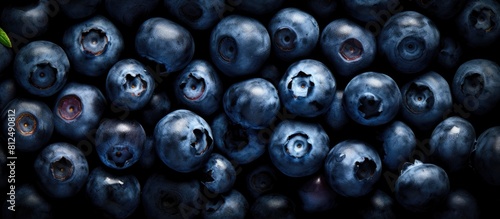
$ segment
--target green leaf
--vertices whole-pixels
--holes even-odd
[[[10,40],[6,32],[1,28],[0,29],[0,43],[9,48],[12,48],[12,45]]]

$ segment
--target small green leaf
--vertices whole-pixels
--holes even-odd
[[[6,32],[1,28],[0,29],[0,43],[9,48],[12,48],[12,45],[10,40]]]

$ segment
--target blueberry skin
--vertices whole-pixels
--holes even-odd
[[[500,12],[500,3],[492,0],[470,0],[472,1],[467,1],[460,13],[455,17],[456,27],[460,35],[468,46],[472,48],[484,48],[496,42],[500,35],[500,27],[496,24],[500,23],[499,17],[497,16]]]
[[[160,159],[166,166],[178,172],[184,173],[191,172],[201,168],[208,159],[213,150],[213,139],[212,130],[208,123],[200,116],[189,110],[183,109],[177,109],[164,116],[156,125],[154,131],[155,145],[157,154]]]
[[[262,78],[253,78],[234,83],[224,92],[222,102],[224,111],[230,119],[233,122],[240,125],[244,128],[259,129],[265,128],[271,124],[275,119],[281,107],[280,98],[277,90],[272,83]]]
[[[38,41],[33,41],[21,48],[14,58],[13,65],[14,76],[19,85],[25,90],[31,94],[42,97],[46,97],[51,96],[61,90],[66,83],[70,68],[70,62],[64,50],[58,45],[52,42],[43,40],[36,40]]]
[[[342,90],[336,90],[334,99],[331,104],[329,108],[325,113],[324,116],[328,126],[334,129],[335,130],[340,130],[343,128],[351,121],[345,110],[343,106],[343,101],[344,91]]]
[[[446,171],[439,166],[429,163],[423,163],[416,159],[415,162],[403,169],[395,184],[395,199],[402,207],[412,212],[427,212],[431,211],[444,201],[447,197],[450,191],[450,181],[446,172]]]
[[[97,87],[93,85],[76,82],[71,81],[59,92],[52,110],[55,131],[59,134],[65,137],[76,141],[85,139],[87,137],[98,127],[100,121],[104,114],[107,103],[105,96],[102,93]]]
[[[330,149],[330,140],[328,135],[319,123],[304,122],[296,120],[284,120],[277,125],[274,130],[268,145],[268,150],[272,163],[284,174],[291,177],[302,177],[314,174],[323,166],[325,157],[326,157]]]
[[[399,12],[399,11],[403,10],[399,0],[375,0],[371,1],[359,0],[343,0],[339,2],[343,8],[349,15],[357,20],[365,23],[372,22],[377,22],[383,24],[387,15],[387,14],[392,15]]]
[[[382,144],[383,155],[382,157],[382,162],[388,170],[395,171],[400,170],[404,163],[408,161],[411,157],[417,145],[417,139],[411,127],[404,122],[399,120],[394,120],[396,121],[391,122],[384,127],[378,136],[379,139]]]
[[[85,189],[86,195],[90,201],[90,203],[106,215],[116,219],[129,217],[137,208],[140,204],[141,188],[139,181],[135,175],[127,174],[129,175],[120,175],[112,173],[100,166],[98,166],[91,171],[88,177]]]
[[[351,140],[347,139],[337,143],[329,152],[325,160],[324,166],[325,176],[329,184],[337,194],[347,197],[361,197],[373,190],[374,186],[380,178],[382,171],[382,163],[378,153],[372,146],[365,142],[360,140]]]
[[[296,115],[303,117],[316,117],[326,112],[334,99],[337,86],[336,81],[334,76],[327,66],[318,60],[310,59],[302,59],[291,64],[283,75],[277,88],[279,93],[280,99],[287,110]]]
[[[483,115],[491,111],[500,101],[500,96],[496,94],[500,93],[500,65],[491,60],[485,59],[472,59],[467,61],[466,61],[459,66],[455,73],[451,84],[451,88],[453,96],[458,103],[464,105],[465,109],[470,112],[477,115]]]
[[[155,81],[153,77],[153,73],[142,63],[134,59],[124,59],[117,62],[112,66],[107,75],[105,84],[106,94],[110,102],[117,107],[127,110],[135,111],[143,108],[150,100],[154,92],[155,86]]]
[[[14,55],[13,50],[2,45],[0,47],[0,75],[3,74],[4,70],[9,66],[11,65],[12,61],[14,59]]]
[[[16,97],[7,104],[3,110],[1,116],[3,136],[7,139],[11,137],[15,137],[15,149],[20,152],[34,152],[44,147],[46,143],[48,143],[52,136],[54,131],[54,124],[52,112],[48,105],[46,103],[39,100],[23,98],[24,97]],[[12,127],[15,131],[15,136],[11,136],[7,133],[12,133]],[[9,118],[10,114],[15,114],[15,116]],[[9,110],[14,110],[14,113]]]
[[[170,13],[173,16],[180,20],[184,24],[189,27],[195,30],[207,30],[213,27],[224,15],[226,4],[224,0],[200,0],[194,1],[172,0],[163,0],[164,5]]]
[[[500,151],[497,144],[500,138],[500,126],[492,126],[481,133],[477,139],[471,160],[472,160],[472,166],[482,179],[489,184],[496,186],[500,185]]]
[[[269,194],[263,195],[257,198],[252,204],[250,210],[250,218],[255,219],[272,219],[276,218],[291,219],[297,218],[296,211],[296,205],[293,200],[289,197],[283,194],[277,193],[271,193]]]
[[[422,71],[428,67],[434,59],[439,49],[440,39],[440,34],[439,30],[433,21],[421,13],[414,11],[404,11],[396,14],[389,19],[384,25],[377,40],[379,50],[381,55],[386,59],[395,70],[404,74],[414,74]]]
[[[233,188],[232,190],[224,194],[221,194],[221,198],[216,199],[216,201],[208,203],[203,210],[202,214],[203,218],[208,219],[230,218],[239,219],[245,219],[250,208],[250,204],[243,194]]]
[[[440,49],[438,54],[437,57],[437,64],[447,71],[453,71],[458,66],[459,66],[464,53],[462,44],[455,38],[451,36],[446,36],[446,35],[442,37],[441,38]]]
[[[160,5],[160,0],[145,0],[141,1],[129,0],[104,0],[104,6],[106,11],[112,19],[128,27],[132,27],[134,28],[138,26],[154,13],[152,12],[157,9]]]
[[[424,11],[437,19],[446,21],[450,21],[452,19],[459,13],[462,11],[464,6],[467,1],[465,0],[442,0],[440,1],[433,0],[429,1],[416,1],[417,6],[424,10]]]
[[[71,63],[73,69],[78,73],[87,76],[95,77],[106,74],[113,65],[119,60],[121,55],[125,48],[123,37],[119,29],[107,18],[101,15],[97,15],[74,24],[65,30],[62,41],[62,44]]]
[[[474,194],[467,190],[463,188],[459,188],[451,191],[444,202],[443,206],[437,209],[433,214],[434,218],[448,219],[463,218],[469,218],[473,219],[476,218],[480,218],[481,213],[480,208],[478,201]]]
[[[403,119],[411,125],[421,130],[429,130],[435,127],[453,107],[453,99],[448,81],[442,76],[436,72],[431,71],[416,77],[401,87],[402,100],[401,113]]]
[[[391,196],[382,190],[377,189],[367,195],[367,203],[362,206],[360,213],[360,217],[364,219],[376,218],[395,219],[397,218],[396,207],[396,203]]]
[[[201,210],[197,208],[201,199],[200,185],[198,181],[193,179],[179,179],[173,178],[168,175],[161,173],[153,173],[147,177],[141,192],[141,201],[144,211],[146,219],[163,219],[170,218],[177,219],[196,218]]]
[[[50,197],[58,199],[63,199],[75,196],[86,184],[89,173],[89,166],[86,158],[82,151],[74,145],[64,142],[55,142],[46,146],[37,156],[32,167],[35,169],[36,179],[41,189]]]
[[[58,1],[61,10],[68,18],[73,19],[82,19],[87,18],[95,14],[103,1],[104,0],[71,0],[67,1]],[[108,0],[104,1],[108,3]]]
[[[2,218],[7,219],[14,219],[18,218],[29,219],[50,219],[55,217],[54,205],[45,196],[34,184],[28,183],[23,183],[15,186],[15,202],[15,211],[9,210],[10,203],[6,201],[3,202],[2,214]]]
[[[171,111],[173,107],[173,104],[171,100],[166,91],[155,91],[149,101],[146,105],[142,107],[140,111],[138,111],[141,124],[146,127],[154,127],[160,119]]]
[[[203,171],[201,182],[207,190],[215,194],[219,194],[229,192],[233,187],[235,183],[237,174],[232,162],[222,155],[218,153],[211,153],[210,157],[203,166],[201,170]]]
[[[266,151],[266,146],[267,140],[262,137],[264,133],[259,129],[253,129],[245,128],[231,121],[224,112],[217,114],[210,124],[213,132],[215,146],[219,151],[229,159],[238,164],[247,164],[252,162],[262,156]]]
[[[335,0],[308,0],[306,4],[309,9],[314,15],[316,17],[321,19],[322,20],[328,20],[333,17],[335,11],[337,11],[339,7],[339,2]]]
[[[320,31],[319,26],[315,18],[308,13],[298,8],[288,7],[280,10],[276,13],[273,16],[270,20],[267,28],[271,39],[272,48],[275,56],[280,59],[286,61],[293,61],[310,55],[315,48],[319,40]]]
[[[383,73],[368,71],[354,76],[348,83],[344,89],[343,104],[344,108],[351,119],[357,123],[367,126],[376,126],[385,124],[391,121],[399,112],[402,102],[402,96],[398,84],[389,76]]]
[[[144,169],[150,169],[154,166],[157,159],[156,149],[155,146],[154,137],[152,136],[147,136],[144,145],[143,152],[138,162],[141,168]]]
[[[0,82],[0,112],[9,102],[17,97],[19,88],[18,87],[17,82],[11,77],[3,79]]]
[[[219,110],[221,104],[223,92],[224,92],[222,84],[218,74],[210,62],[205,60],[197,59],[191,62],[175,79],[175,87],[174,91],[177,99],[189,109],[202,116],[208,116]]]
[[[52,9],[54,3],[49,0],[40,0],[38,1],[32,1],[28,4],[24,4],[8,6],[1,10],[0,25],[7,34],[11,37],[30,39],[37,38],[47,33],[50,25],[51,17],[56,16],[58,12]]]
[[[441,122],[433,129],[429,143],[432,161],[450,173],[458,172],[460,170],[468,166],[470,157],[476,140],[476,135],[474,126],[467,120],[461,117],[455,116],[446,119]]]
[[[324,174],[320,174],[320,175],[312,177],[299,187],[298,193],[301,203],[301,209],[308,213],[314,213],[325,212],[329,210],[334,209],[338,204],[338,196],[328,184]]]
[[[336,73],[344,77],[352,77],[368,67],[372,64],[376,56],[377,50],[377,44],[375,36],[368,29],[361,26],[353,21],[346,18],[339,18],[341,19],[336,19],[327,24],[322,31],[320,41],[320,45],[322,52],[331,63]]]
[[[140,56],[155,62],[164,66],[165,71],[160,73],[160,75],[165,76],[173,72],[179,71],[186,67],[190,62],[194,55],[195,49],[195,43],[192,35],[186,28],[175,22],[165,18],[159,17],[153,17],[144,21],[139,27],[136,33],[135,42],[135,49],[139,56]]]
[[[123,120],[116,118],[107,118],[100,123],[95,134],[95,143],[98,156],[101,162],[106,166],[112,169],[127,169],[139,161],[143,152],[146,139],[146,135],[145,131],[140,123],[134,120]]]
[[[225,76],[232,77],[247,76],[253,74],[259,70],[270,56],[271,52],[271,42],[269,34],[265,26],[254,18],[241,15],[234,14],[226,17],[219,21],[211,31],[210,38],[210,56],[213,63]]]
[[[271,14],[277,10],[282,7],[282,6],[285,2],[285,0],[239,0],[237,1],[229,1],[229,4],[236,8],[238,10],[245,13],[248,13],[255,16],[262,16]]]

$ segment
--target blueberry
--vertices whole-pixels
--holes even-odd
[[[24,97],[16,97],[7,104],[3,110],[1,115],[2,127],[2,133],[5,138],[15,138],[15,149],[21,152],[34,152],[44,147],[50,141],[54,131],[54,125],[53,116],[51,110],[46,103],[39,100],[23,98]]]
[[[64,50],[58,45],[52,42],[43,40],[36,40],[38,41],[33,41],[21,48],[14,58],[13,66],[14,76],[20,86],[29,93],[37,96],[46,97],[51,96],[60,91],[65,84],[67,80],[70,67],[70,62]]]
[[[227,158],[220,154],[216,153],[212,153],[209,158],[206,162],[202,167],[201,182],[209,192],[216,194],[219,194],[229,192],[233,187],[235,183],[237,174],[235,169],[233,165]]]
[[[275,119],[281,107],[280,98],[278,95],[278,91],[272,83],[262,78],[250,78],[252,79],[245,80],[231,84],[231,86],[224,91],[222,102],[224,111],[230,119],[233,122],[240,125],[244,128],[259,129],[265,128],[271,124]]]
[[[235,1],[230,1],[228,2],[232,5],[238,10],[245,13],[255,16],[260,16],[267,15],[271,14],[283,6],[286,1],[284,0],[237,0]]]
[[[146,105],[142,107],[140,111],[138,111],[139,115],[140,122],[146,127],[154,127],[158,121],[172,110],[173,106],[171,99],[166,91],[162,90],[157,90],[153,92],[152,96],[149,101]]]
[[[161,173],[153,173],[147,177],[141,193],[142,206],[145,214],[145,218],[151,219],[156,218],[177,218],[181,219],[190,218],[196,218],[201,210],[198,203],[202,195],[200,191],[200,185],[198,181],[193,179],[177,179]]]
[[[476,218],[480,218],[481,210],[477,198],[474,194],[467,190],[463,188],[459,188],[451,191],[448,195],[442,206],[435,210],[433,214],[434,218],[448,219],[463,218],[469,218],[473,219]]]
[[[448,71],[454,69],[461,64],[461,60],[464,54],[463,47],[461,43],[454,37],[448,35],[444,35],[446,36],[441,37],[440,48],[439,52],[437,56],[437,63],[444,69]]]
[[[415,1],[418,7],[419,7],[436,19],[442,20],[446,22],[447,21],[449,21],[455,17],[458,13],[462,11],[464,6],[467,1],[467,0],[444,0],[439,1],[433,0],[429,0],[431,1]]]
[[[245,177],[245,182],[246,188],[252,198],[257,198],[264,195],[273,193],[277,191],[280,184],[278,172],[279,172],[274,165],[270,164],[258,164],[255,168],[251,169],[249,173]]]
[[[105,17],[100,15],[96,15],[78,23],[72,25],[65,30],[62,41],[64,48],[71,63],[72,68],[78,73],[87,76],[95,77],[106,74],[112,66],[114,64],[118,61],[125,47],[123,38],[120,31],[110,20]]]
[[[333,209],[338,206],[339,202],[337,195],[329,185],[324,175],[320,174],[317,176],[312,177],[300,186],[298,192],[301,202],[301,209],[308,213],[316,213],[325,212]]]
[[[347,197],[358,197],[363,196],[371,192],[382,174],[382,163],[378,153],[370,144],[360,140],[351,140],[347,139],[338,143],[329,151],[324,164],[325,176],[329,184],[337,194]]]
[[[246,218],[250,208],[250,204],[243,194],[233,188],[232,190],[224,194],[220,195],[220,197],[213,202],[208,203],[203,210],[202,214],[203,218],[207,219],[230,218],[238,219],[242,219]]]
[[[484,48],[496,42],[500,35],[500,26],[499,28],[500,19],[498,15],[500,12],[500,4],[498,1],[490,0],[469,0],[465,5],[459,14],[455,17],[456,25],[456,29],[458,33],[469,47],[476,48],[480,47]]]
[[[336,90],[335,96],[327,112],[325,112],[324,117],[327,123],[327,125],[335,130],[342,130],[342,128],[346,127],[349,122],[351,121],[345,110],[343,106],[343,98],[344,94],[343,90]]]
[[[383,73],[369,71],[357,75],[350,80],[344,89],[343,102],[344,108],[351,119],[357,123],[367,126],[374,126],[386,124],[396,117],[400,110],[402,103],[402,96],[398,84],[389,76]]]
[[[87,18],[97,13],[97,12],[103,1],[104,0],[71,0],[67,1],[57,1],[61,4],[59,4],[62,13],[71,19],[82,19]],[[108,3],[108,0],[104,1]]]
[[[453,116],[442,121],[433,129],[429,143],[430,155],[435,163],[451,173],[457,172],[467,167],[469,163],[469,159],[476,140],[476,135],[474,126],[467,120],[461,117]]]
[[[38,184],[48,196],[59,199],[69,198],[74,196],[85,186],[89,173],[89,168],[87,160],[82,151],[73,145],[65,142],[55,142],[46,146],[37,156],[34,162],[33,167],[36,173],[36,177]]]
[[[13,51],[9,48],[6,47],[2,45],[0,47],[0,72],[3,73],[6,68],[11,65],[13,58],[14,60],[14,55]]]
[[[488,128],[481,133],[477,139],[473,153],[472,157],[472,166],[482,179],[489,184],[496,186],[500,184],[500,158],[499,160],[500,149],[497,143],[500,138],[500,126],[493,126]]]
[[[402,106],[400,111],[404,120],[415,127],[421,130],[427,130],[431,129],[441,121],[446,113],[452,109],[453,105],[451,90],[447,80],[437,72],[431,71],[416,77],[412,80],[408,82],[401,87],[402,101]]]
[[[156,125],[154,131],[155,144],[157,153],[160,159],[168,167],[178,172],[191,172],[201,168],[204,163],[208,160],[213,150],[213,137],[211,128],[205,119],[193,112],[185,109],[177,109],[164,116]]]
[[[377,22],[382,24],[388,19],[394,14],[399,12],[403,10],[402,6],[399,0],[373,0],[369,1],[361,0],[342,0],[340,2],[343,8],[349,16],[353,17],[357,20],[368,24],[370,22]]]
[[[131,0],[104,0],[104,6],[106,11],[109,15],[109,17],[120,23],[128,27],[132,27],[134,28],[138,26],[147,19],[152,16],[154,11],[161,6],[160,0],[145,0],[141,1]]]
[[[106,78],[106,94],[111,104],[121,109],[134,111],[143,108],[150,100],[153,94],[155,87],[155,82],[152,74],[146,66],[140,62],[134,59],[122,59],[114,64],[109,71]]]
[[[73,140],[82,140],[89,136],[98,126],[100,121],[104,114],[107,103],[105,97],[100,90],[96,86],[88,84],[84,84],[77,82],[69,82],[58,94],[55,105],[52,110],[53,114],[55,131],[59,134]]]
[[[44,194],[39,191],[37,187],[33,184],[29,183],[24,183],[16,186],[15,195],[15,202],[14,212],[8,208],[12,205],[7,201],[4,201],[2,211],[2,218],[7,219],[14,219],[18,218],[29,219],[50,219],[54,218],[55,214],[54,208],[55,206],[51,203],[50,199],[46,198]]]
[[[293,219],[297,217],[296,213],[297,209],[296,210],[296,205],[293,200],[289,197],[283,194],[279,193],[272,193],[264,195],[258,197],[251,205],[250,212],[250,218],[255,219],[259,218],[260,219],[273,219],[278,218],[289,219]]]
[[[337,86],[335,78],[327,66],[318,60],[310,59],[302,59],[291,64],[283,75],[277,88],[279,93],[280,98],[287,111],[302,117],[316,117],[326,112],[334,99]]]
[[[100,211],[109,216],[116,219],[123,218],[127,218],[132,214],[133,214],[140,204],[141,186],[136,176],[128,174],[129,175],[120,175],[112,173],[100,166],[93,169],[89,174],[85,189],[86,194],[92,205],[96,207]]]
[[[203,60],[196,59],[191,62],[175,79],[175,87],[174,91],[177,99],[189,109],[203,116],[208,116],[219,110],[219,107],[222,100],[223,90],[222,84],[218,74],[210,62]]]
[[[405,122],[398,120],[394,120],[381,129],[381,131],[378,136],[381,143],[383,154],[381,158],[383,163],[387,169],[393,171],[400,170],[405,162],[407,162],[411,157],[417,145],[417,140],[416,136],[411,127],[408,126]]]
[[[330,139],[326,132],[319,123],[305,122],[294,120],[284,120],[277,125],[274,130],[268,145],[268,150],[272,163],[284,174],[291,177],[304,177],[315,173],[323,166],[324,160],[330,149]]]
[[[417,160],[412,164],[410,164],[404,169],[396,180],[394,193],[397,201],[402,207],[412,212],[427,212],[432,211],[435,207],[444,202],[450,191],[450,181],[446,172],[439,166],[429,163],[423,163]]]
[[[364,28],[355,22],[345,18],[332,20],[322,31],[320,41],[321,49],[323,53],[333,66],[336,73],[342,76],[350,78],[370,66],[375,59],[377,48],[376,38],[368,29]]]
[[[320,31],[319,26],[315,18],[308,13],[300,9],[291,7],[280,9],[277,13],[276,12],[270,20],[268,25],[268,29],[271,39],[272,48],[275,56],[280,59],[286,61],[293,61],[310,55],[315,48],[319,39]]]
[[[226,17],[219,21],[211,31],[210,40],[210,57],[215,66],[225,75],[231,77],[245,76],[253,74],[259,70],[270,56],[271,52],[271,42],[269,34],[266,28],[257,20],[253,18],[241,15],[234,14]]]
[[[455,73],[452,81],[450,82],[453,96],[458,103],[464,106],[466,110],[478,115],[483,115],[491,111],[500,101],[500,96],[495,94],[500,92],[500,65],[491,60],[485,59],[472,59],[462,63],[458,68]]]
[[[378,47],[380,52],[396,71],[407,74],[412,74],[420,72],[427,68],[435,58],[439,48],[440,38],[440,33],[435,23],[430,19],[421,13],[414,11],[404,11],[396,14],[389,19],[384,25],[378,37]]]
[[[339,1],[335,0],[310,0],[306,2],[307,6],[307,7],[315,17],[319,18],[318,20],[320,21],[325,20],[329,20],[333,18],[336,11],[338,10],[339,6]]]
[[[95,134],[95,140],[96,150],[100,160],[107,167],[114,169],[126,169],[138,162],[143,152],[146,139],[146,135],[145,131],[140,123],[134,120],[129,119],[127,120],[122,120],[115,118],[107,118],[100,123]]]
[[[191,28],[195,30],[207,30],[211,28],[223,17],[225,10],[226,4],[224,0],[215,0],[210,1],[204,0],[193,1],[173,0],[163,0],[164,4],[170,14],[178,19],[183,23]]]
[[[50,13],[53,16],[57,15],[58,11],[52,10],[52,4],[51,0],[40,0],[36,1],[31,1],[28,3],[16,5],[9,5],[1,10],[0,25],[10,37],[25,39],[24,42],[34,38],[40,37],[47,33],[50,25],[51,18]]]
[[[12,100],[16,98],[18,94],[18,90],[19,90],[17,82],[11,77],[3,79],[0,80],[0,111]]]
[[[195,43],[192,35],[186,28],[175,22],[165,18],[159,17],[151,17],[146,20],[140,25],[135,37],[135,49],[138,55],[152,61],[162,65],[165,69],[165,71],[160,73],[162,75],[168,75],[173,72],[179,71],[186,67],[194,56],[195,47]]]

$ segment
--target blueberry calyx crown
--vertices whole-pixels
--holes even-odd
[[[201,98],[205,93],[206,85],[205,81],[203,78],[194,76],[191,72],[186,79],[185,78],[179,86],[182,90],[185,98],[189,100],[197,100]]]
[[[29,136],[35,133],[38,124],[36,118],[33,114],[26,112],[19,115],[16,120],[16,128],[20,134],[21,134],[25,136]]]
[[[183,17],[187,18],[190,21],[195,21],[200,19],[203,15],[203,9],[196,3],[190,2],[186,2],[186,4],[183,4],[180,8],[180,12],[182,13]]]
[[[368,119],[379,116],[383,111],[383,105],[382,100],[378,97],[370,93],[367,93],[360,97],[358,105],[358,109],[361,114],[363,118]]]
[[[123,89],[129,93],[133,96],[141,96],[143,92],[145,92],[148,86],[147,81],[144,80],[141,75],[137,74],[130,73],[125,76],[125,82],[123,85]]]
[[[433,92],[427,86],[423,85],[419,85],[415,83],[412,83],[406,93],[406,100],[407,104],[406,105],[409,110],[414,113],[422,113],[427,111],[432,108],[433,105],[435,100]]]
[[[30,84],[38,89],[48,89],[50,88],[56,83],[57,79],[57,69],[52,66],[49,62],[43,62],[36,65],[35,64],[34,70],[30,72],[29,81]]]
[[[301,133],[295,133],[291,135],[290,135],[284,145],[285,153],[294,158],[299,158],[304,156],[308,154],[312,148],[312,146],[308,141],[309,138],[308,135]]]
[[[288,84],[287,88],[293,93],[293,97],[296,98],[303,97],[307,97],[308,95],[311,91],[315,84],[311,80],[311,75],[306,73],[302,71],[301,71],[296,75],[294,76]]]
[[[74,167],[71,161],[64,157],[61,157],[59,160],[52,162],[50,168],[53,178],[57,180],[62,182],[68,180],[72,176],[74,171]]]
[[[463,93],[467,96],[472,96],[478,98],[479,96],[483,91],[485,82],[484,79],[481,74],[477,73],[470,73],[464,77],[464,81],[461,85],[461,89]]]
[[[191,147],[196,151],[195,154],[198,155],[203,155],[209,149],[212,144],[212,139],[209,135],[208,131],[204,129],[202,130],[198,129],[195,129],[194,128],[193,133],[195,137],[195,141],[190,144]]]
[[[234,38],[227,36],[221,38],[218,44],[218,50],[219,54],[223,61],[230,63],[234,61],[236,58],[238,50],[237,44]]]
[[[362,45],[361,42],[356,39],[352,38],[350,38],[343,42],[340,48],[339,52],[342,57],[347,61],[354,61],[359,59],[363,54],[364,50]]]
[[[278,29],[275,33],[273,37],[273,39],[279,49],[283,51],[291,51],[296,48],[295,47],[295,43],[297,36],[297,35],[291,28],[285,27],[283,27]]]
[[[108,42],[108,38],[105,32],[104,31],[99,29],[94,28],[89,30],[82,33],[80,43],[84,52],[91,55],[98,56],[104,53],[107,47]]]
[[[359,161],[355,162],[355,167],[354,165],[355,171],[355,175],[358,180],[363,180],[368,179],[374,175],[377,167],[375,162],[372,160],[366,157],[364,157],[363,161]]]
[[[494,23],[494,18],[496,15],[492,9],[484,7],[480,8],[477,8],[473,10],[469,16],[469,20],[474,26],[477,30],[483,30],[484,32],[488,32],[492,30],[496,25],[495,21]]]
[[[73,120],[77,118],[78,118],[82,111],[82,105],[81,101],[79,97],[75,95],[68,95],[61,98],[58,104],[58,114],[62,119],[67,120]]]

